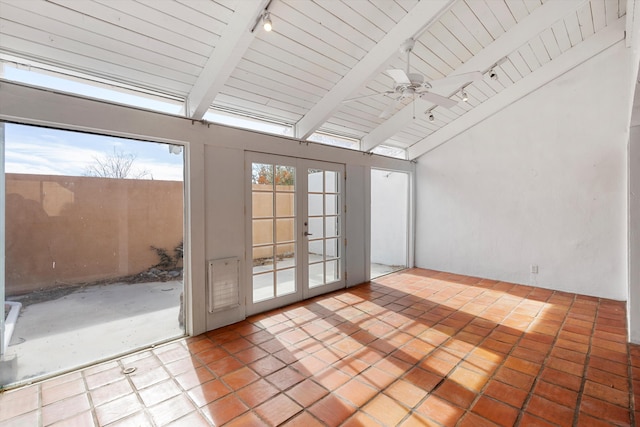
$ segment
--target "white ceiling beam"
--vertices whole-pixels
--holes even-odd
[[[197,80],[193,86],[187,98],[185,108],[187,117],[199,120],[203,117],[235,68],[242,58],[255,36],[255,32],[261,30],[259,26],[254,32],[250,31],[267,5],[270,0],[261,0],[253,2],[243,2],[237,7]]]
[[[588,0],[556,0],[548,1],[536,9],[522,21],[501,36],[451,73],[453,75],[477,71],[485,71],[509,54],[565,16],[576,9]],[[370,151],[397,133],[412,120],[413,115],[404,110],[412,111],[413,106],[409,104],[361,139],[361,147],[362,151]]]
[[[399,21],[345,76],[309,111],[295,124],[295,137],[301,139],[306,139],[322,125],[339,107],[341,102],[352,94],[357,92],[370,80],[383,70],[393,56],[397,54],[402,43],[420,33],[449,9],[456,0],[422,0]]]
[[[408,157],[412,160],[429,152],[444,144],[453,138],[543,86],[621,41],[625,39],[625,19],[624,16],[615,22],[564,53],[473,109],[412,146],[408,150]]]

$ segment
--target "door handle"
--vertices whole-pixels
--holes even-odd
[[[305,236],[310,236],[314,234],[307,232],[309,231],[305,231],[303,234]]]

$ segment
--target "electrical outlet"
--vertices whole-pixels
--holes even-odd
[[[531,273],[534,274],[538,274],[538,265],[533,265],[532,263],[531,268]]]

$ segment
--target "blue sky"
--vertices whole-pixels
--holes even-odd
[[[5,128],[5,173],[16,173],[79,176],[84,175],[87,166],[94,163],[96,159],[116,150],[135,155],[134,169],[149,171],[154,180],[170,180],[179,181],[183,180],[183,154],[171,154],[167,144],[145,142],[121,138],[21,125],[6,123]]]

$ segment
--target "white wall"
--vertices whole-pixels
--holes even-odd
[[[244,307],[207,316],[205,282],[206,260],[237,256],[244,260],[245,248],[244,222],[245,190],[245,151],[253,151],[346,164],[348,176],[346,187],[346,236],[348,240],[346,259],[347,285],[351,286],[366,280],[368,245],[365,224],[369,221],[365,195],[369,190],[368,169],[373,167],[412,171],[413,166],[409,162],[311,143],[302,143],[286,138],[195,121],[28,87],[23,85],[0,81],[0,119],[20,123],[41,125],[170,143],[185,144],[187,165],[185,202],[187,206],[185,242],[189,257],[186,267],[187,295],[188,305],[193,307],[187,318],[188,331],[195,334],[244,319]],[[241,273],[241,289],[245,290],[247,278]]]
[[[408,222],[409,174],[405,173],[386,170],[371,169],[371,262],[389,265],[399,265],[406,266],[408,261],[407,256]]]
[[[369,166],[354,164],[348,164],[346,168],[347,178],[345,191],[347,199],[346,227],[347,233],[346,259],[347,287],[354,286],[369,280],[369,253],[370,249],[368,227],[369,222],[368,201],[368,191],[370,182],[368,178],[369,172]]]
[[[622,300],[627,300],[626,195],[626,148],[628,124],[625,120],[628,94],[627,78],[629,58],[623,41],[602,53],[420,158],[417,167],[416,266]],[[531,274],[531,264],[539,265],[539,274]]]

